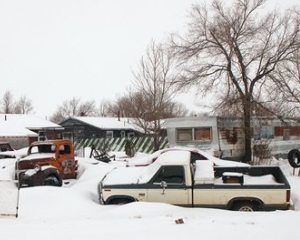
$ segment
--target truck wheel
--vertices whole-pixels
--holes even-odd
[[[293,149],[289,151],[288,156],[288,160],[290,165],[294,168],[299,168],[300,166],[300,151],[297,149]]]
[[[43,182],[43,185],[52,186],[61,186],[60,182],[57,177],[53,176],[48,176],[48,178],[47,176]]]
[[[109,203],[110,204],[115,204],[119,205],[126,204],[133,202],[134,201],[128,198],[114,198],[116,199],[112,199]]]
[[[233,205],[233,210],[238,211],[246,212],[250,212],[257,211],[258,209],[258,208],[257,204],[250,202],[245,201],[243,202],[238,202]]]

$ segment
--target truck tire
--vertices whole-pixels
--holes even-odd
[[[299,168],[300,166],[300,151],[297,149],[293,149],[289,151],[288,156],[288,160],[290,165],[294,168]]]
[[[62,186],[61,183],[57,177],[55,176],[49,175],[51,176],[46,177],[44,181],[43,180],[43,185],[52,186]]]
[[[249,212],[258,211],[258,208],[257,204],[254,203],[249,201],[242,201],[234,203],[233,208],[231,208],[235,211]]]

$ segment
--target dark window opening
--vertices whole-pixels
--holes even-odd
[[[163,167],[162,167],[154,179],[153,183],[160,183],[163,181],[164,181],[168,184],[184,184],[185,182],[184,174],[184,170],[183,166],[165,166]]]

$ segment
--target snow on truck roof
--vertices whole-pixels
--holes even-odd
[[[156,161],[157,161],[161,164],[159,165],[182,165],[189,164],[190,162],[191,154],[189,151],[183,150],[176,150],[172,151],[169,151],[162,154],[158,157]]]
[[[172,165],[186,165],[190,163],[190,157],[191,153],[189,151],[180,150],[176,151],[169,151],[164,153],[159,156],[155,162],[149,165],[144,167],[122,168],[118,168],[113,171],[109,174],[102,180],[104,185],[125,184],[136,184],[147,183],[155,174],[159,170],[161,166]]]

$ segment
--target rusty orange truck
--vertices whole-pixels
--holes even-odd
[[[15,176],[19,183],[20,187],[34,186],[47,185],[58,186],[62,186],[63,179],[67,179],[76,178],[77,174],[77,160],[75,160],[74,149],[73,143],[68,140],[61,140],[55,140],[39,141],[33,142],[30,146],[28,150],[27,156],[20,159],[16,162],[15,169]]]

